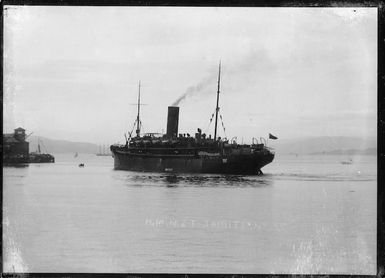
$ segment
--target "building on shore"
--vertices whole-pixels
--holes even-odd
[[[3,134],[3,163],[29,163],[29,142],[26,141],[26,136],[25,129],[20,127],[15,129],[13,134]]]

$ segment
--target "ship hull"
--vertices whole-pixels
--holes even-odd
[[[250,174],[252,175],[261,173],[261,168],[271,162],[274,158],[274,154],[265,152],[251,155],[240,155],[224,156],[220,155],[216,156],[164,156],[142,155],[131,154],[123,151],[114,151],[114,169],[119,170],[124,170],[150,172],[188,173],[207,173],[230,174]]]
[[[29,163],[54,163],[55,161],[55,157],[49,154],[31,154],[29,158]]]

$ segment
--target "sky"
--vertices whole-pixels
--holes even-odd
[[[6,6],[4,13],[4,63],[3,130],[7,133],[20,126],[36,135],[50,138],[101,144],[124,143],[124,133],[132,131],[137,111],[138,82],[141,82],[141,118],[144,132],[166,132],[167,108],[180,98],[179,132],[194,134],[199,126],[206,134],[214,134],[214,120],[210,125],[210,119],[215,110],[218,72],[218,65],[221,60],[221,86],[219,103],[225,132],[219,120],[218,127],[219,136],[251,142],[251,138],[267,137],[270,132],[280,139],[314,136],[338,136],[377,137],[377,8],[292,8],[170,7],[94,7]]]

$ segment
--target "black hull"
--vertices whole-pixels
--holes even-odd
[[[54,163],[55,161],[54,157],[35,157],[30,159],[30,163]]]
[[[188,173],[205,173],[228,174],[248,174],[252,175],[261,173],[260,169],[274,160],[274,154],[267,152],[261,152],[253,154],[222,156],[223,155],[213,156],[175,155],[163,156],[133,154],[128,152],[115,150],[113,154],[114,158],[114,169],[119,170],[124,170],[148,172]]]

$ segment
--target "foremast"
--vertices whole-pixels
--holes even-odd
[[[140,94],[141,82],[139,81],[138,97],[137,112],[137,117],[136,122],[137,126],[136,131],[136,136],[139,137],[140,137],[141,122],[140,119]]]

